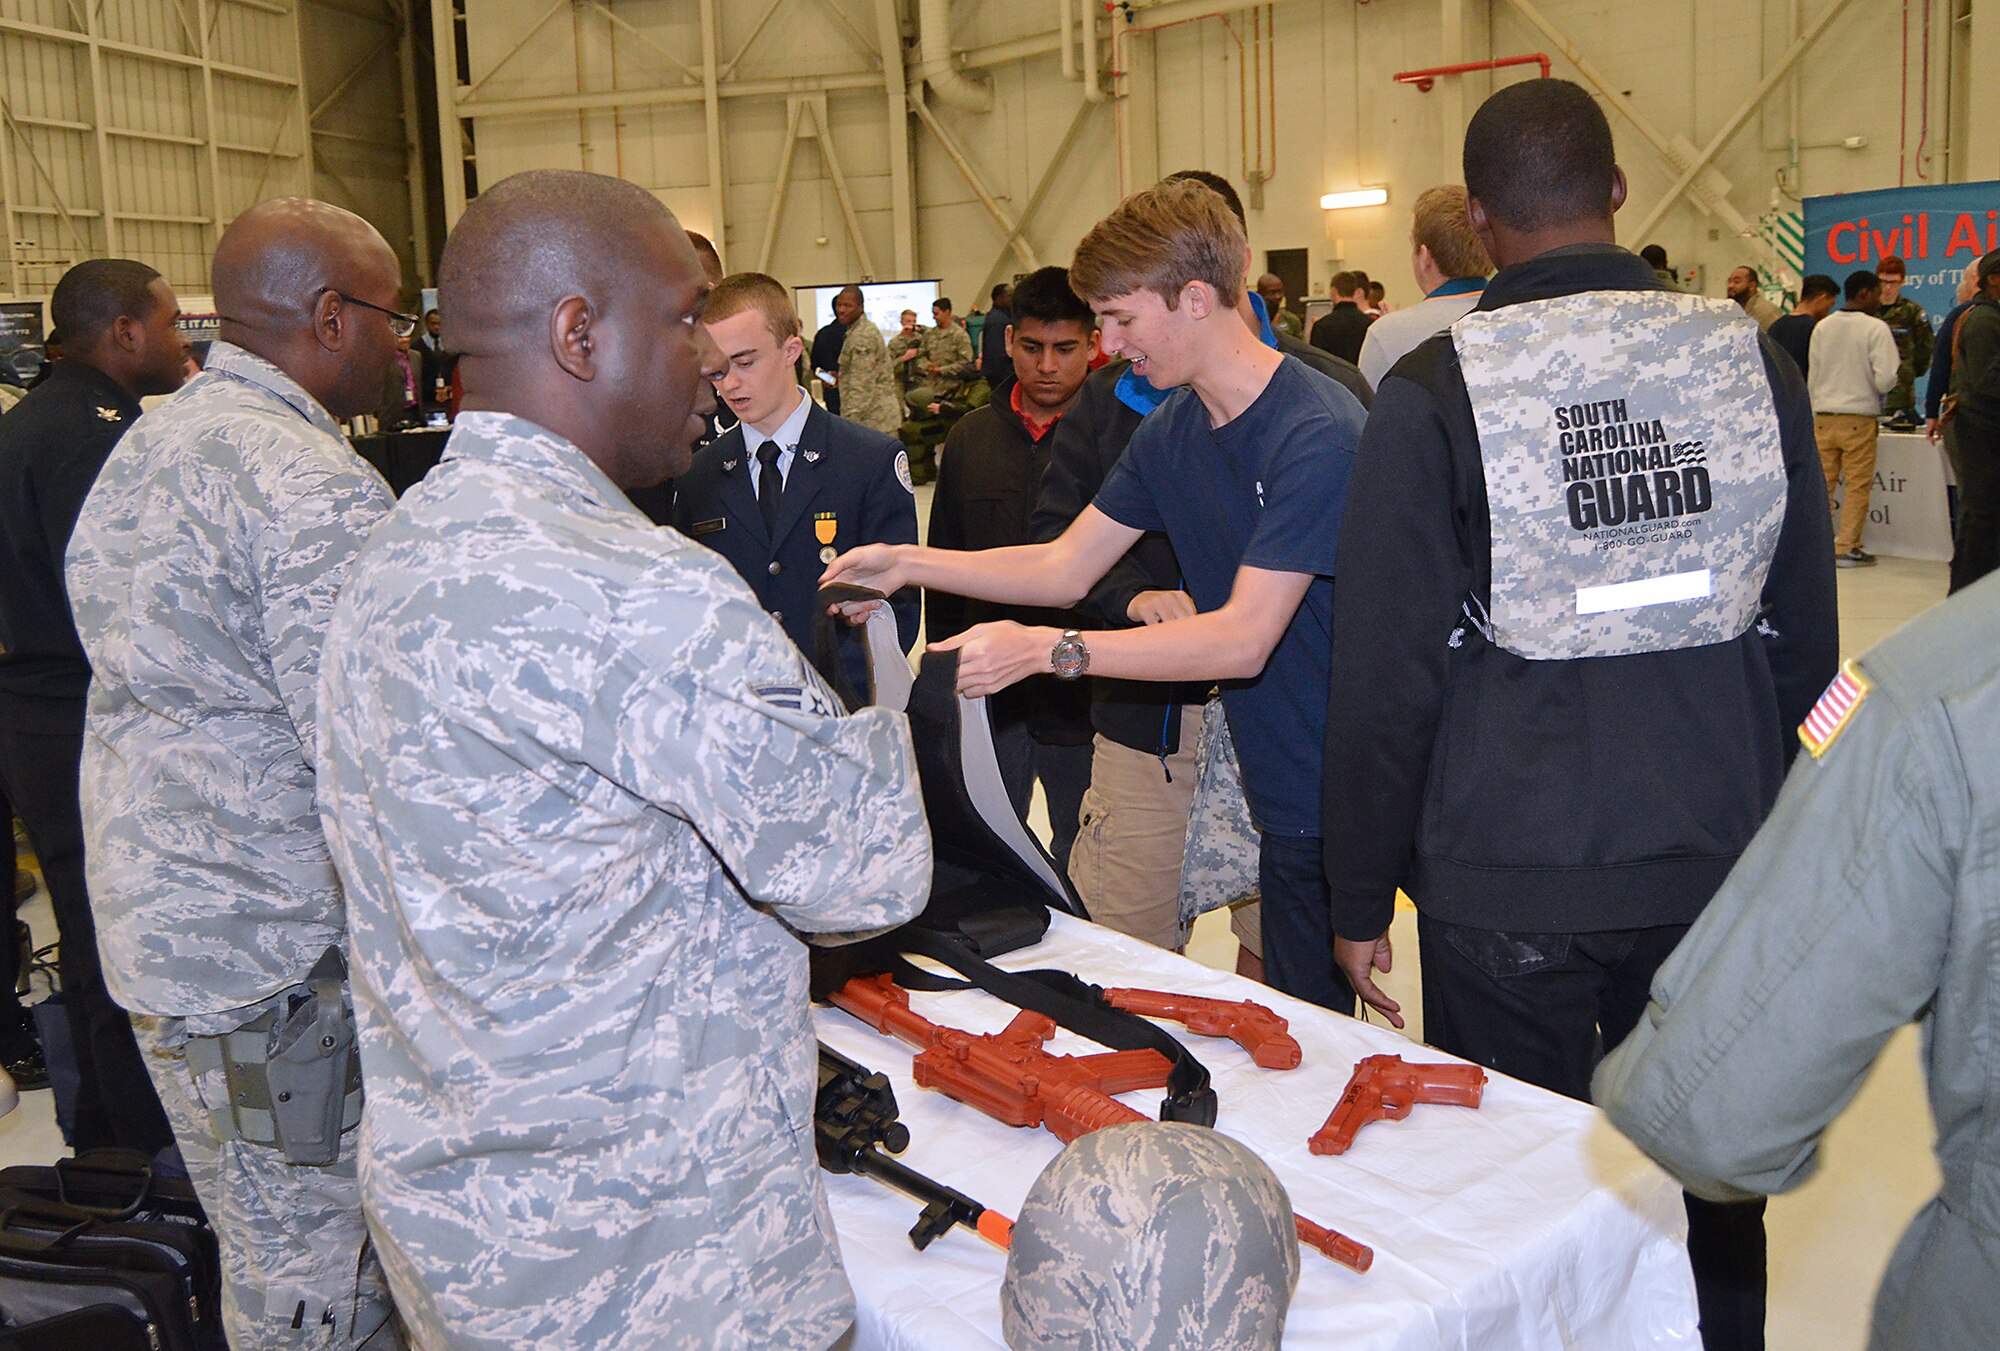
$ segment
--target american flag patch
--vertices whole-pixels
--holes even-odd
[[[1798,730],[1800,741],[1816,760],[1823,755],[1844,730],[1865,699],[1872,686],[1850,659],[1821,697]]]

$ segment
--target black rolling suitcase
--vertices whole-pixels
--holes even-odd
[[[108,1151],[46,1167],[28,1166],[0,1169],[0,1351],[37,1351],[43,1347],[71,1347],[102,1351],[143,1346],[150,1351],[225,1351],[220,1315],[220,1273],[216,1242],[186,1181],[157,1178],[142,1157]]]

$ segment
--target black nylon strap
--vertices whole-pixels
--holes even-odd
[[[944,964],[965,977],[965,984],[946,981],[899,960],[891,976],[907,989],[942,990],[974,986],[1020,1008],[1043,1014],[1064,1028],[1115,1050],[1153,1049],[1168,1059],[1170,1070],[1159,1119],[1213,1127],[1218,1104],[1205,1066],[1178,1040],[1148,1020],[1102,1002],[1099,990],[1069,973],[1051,970],[1015,973],[994,966],[944,934],[910,927],[894,936],[902,952],[922,955]]]

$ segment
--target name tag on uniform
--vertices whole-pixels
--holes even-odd
[[[697,537],[722,531],[726,528],[726,518],[714,518],[709,520],[694,522],[690,528],[690,536]]]

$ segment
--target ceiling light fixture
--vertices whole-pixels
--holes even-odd
[[[1384,187],[1374,187],[1326,194],[1319,199],[1322,210],[1333,210],[1384,205],[1388,200],[1388,190]]]

